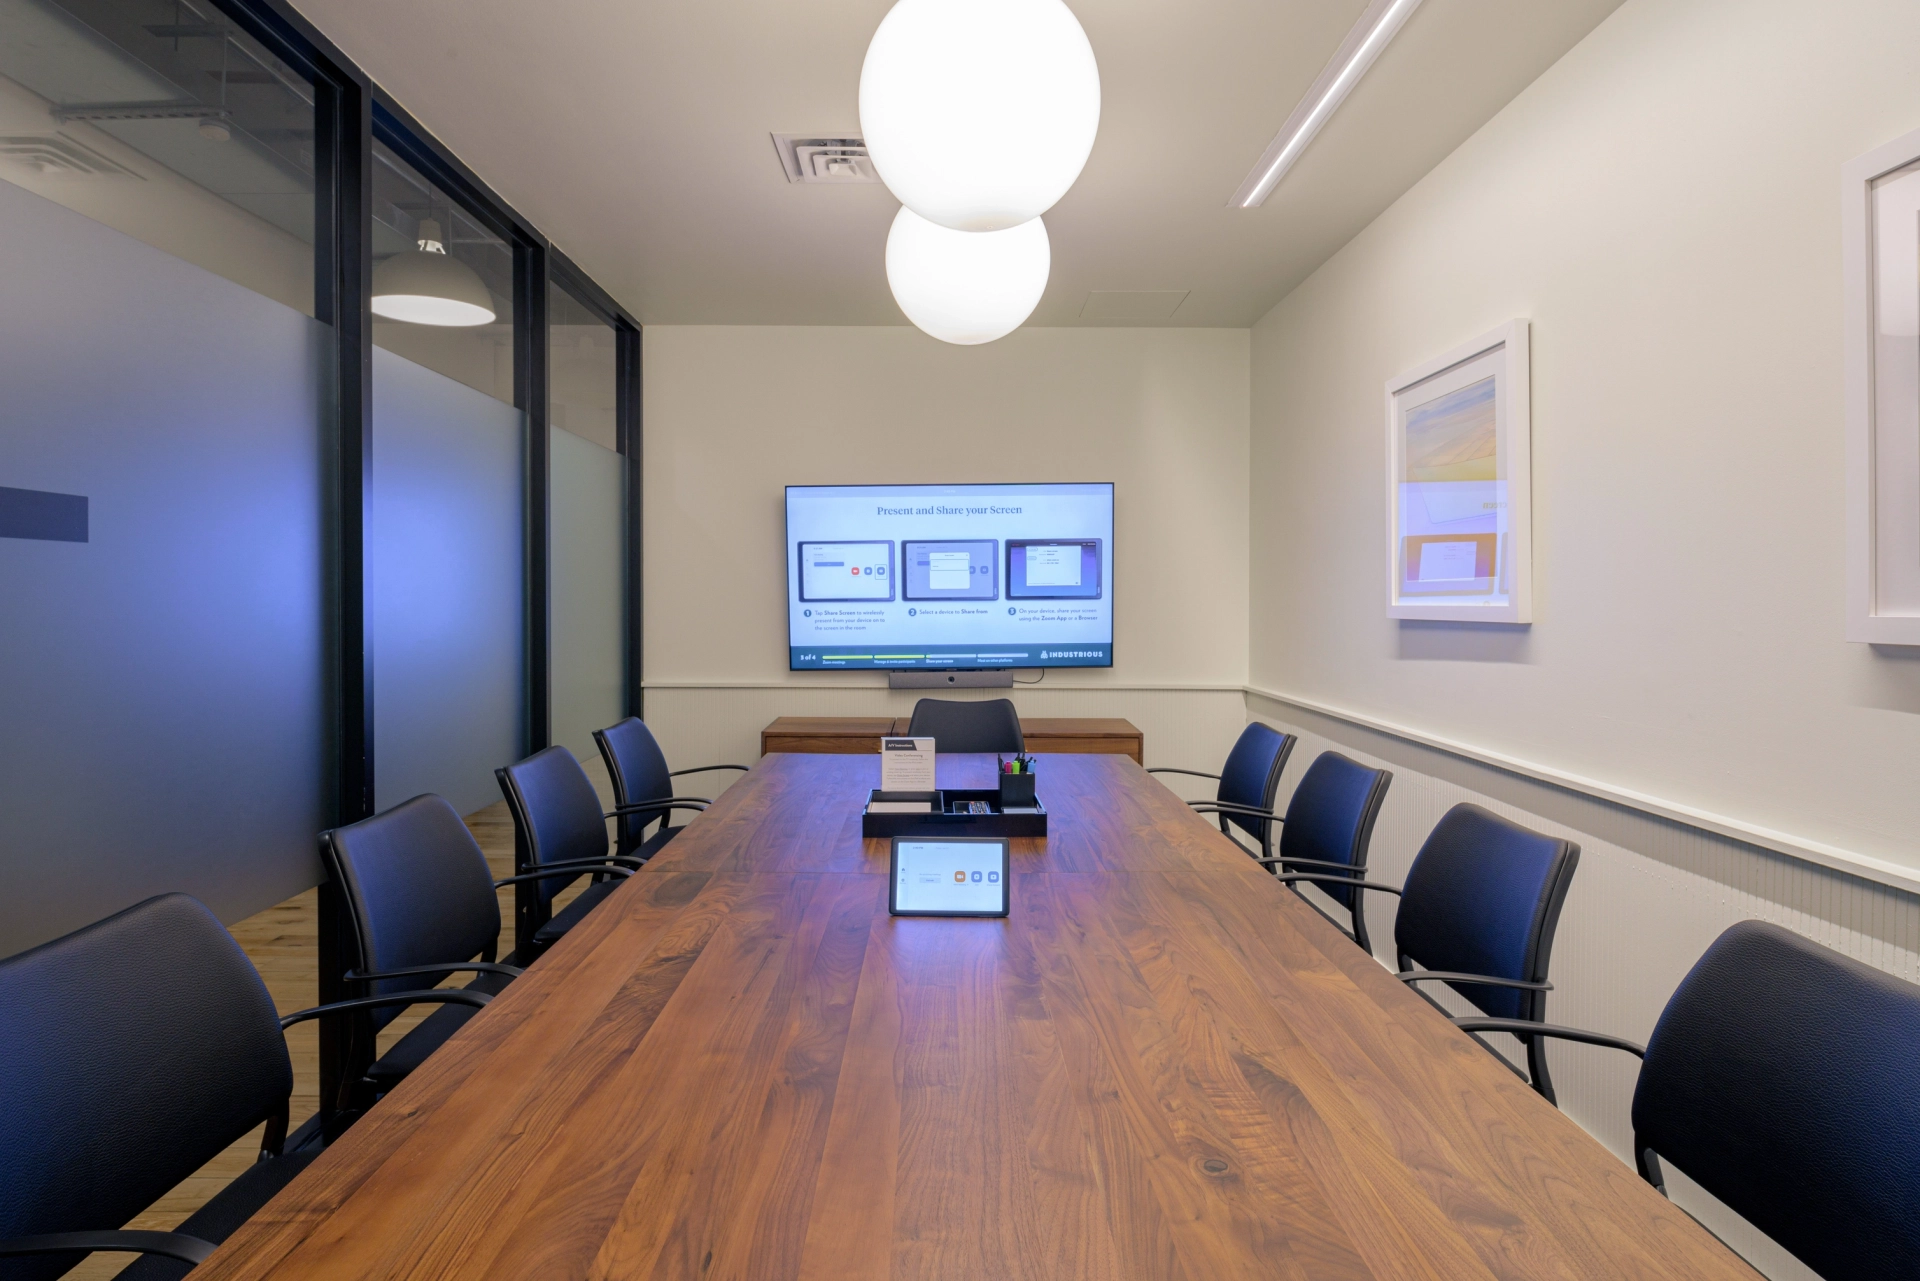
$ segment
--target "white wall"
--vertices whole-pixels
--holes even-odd
[[[1908,53],[1920,39],[1920,7],[1907,0],[1631,0],[1268,315],[1253,332],[1250,685],[1914,868],[1920,868],[1920,655],[1844,641],[1840,168],[1847,159],[1920,125],[1920,89]],[[1584,846],[1554,957],[1552,1018],[1644,1039],[1672,987],[1717,932],[1740,918],[1769,918],[1910,980],[1920,976],[1920,899],[1254,693],[1249,713],[1305,734],[1297,760],[1334,746],[1396,770],[1370,863],[1394,882],[1446,806],[1471,798]],[[1397,622],[1385,618],[1384,380],[1516,316],[1532,318],[1536,622],[1529,628]],[[1633,1064],[1574,1046],[1553,1051],[1563,1108],[1625,1154]],[[1776,1278],[1806,1272],[1700,1197],[1679,1197]],[[1379,952],[1390,957],[1389,907],[1375,921]]]
[[[1027,715],[1126,716],[1141,726],[1154,759],[1219,760],[1244,720],[1240,689],[1246,679],[1248,526],[1248,331],[1028,328],[986,347],[949,347],[906,327],[649,327],[644,331],[646,652],[647,714],[675,765],[755,759],[760,729],[776,715],[907,714],[916,695],[886,691],[884,675],[787,671],[783,489],[786,484],[1112,480],[1116,485],[1116,666],[1110,670],[1057,671],[1012,695]]]
[[[1920,95],[1906,51],[1920,35],[1920,7],[1907,0],[1632,0],[1263,320],[1254,335],[1254,504],[1252,684],[1420,727],[1507,754],[1920,868],[1920,656],[1844,641],[1839,169],[1846,159],[1920,125]],[[1536,623],[1529,629],[1395,622],[1384,617],[1383,386],[1386,378],[1518,315],[1532,318]]]

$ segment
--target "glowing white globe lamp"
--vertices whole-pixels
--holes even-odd
[[[443,327],[466,327],[489,324],[496,319],[491,293],[472,267],[446,254],[439,224],[430,218],[420,222],[418,248],[382,261],[374,270],[371,310],[383,318]]]
[[[885,258],[890,287],[902,310],[916,326],[937,339],[962,346],[992,342],[1021,325],[1039,303],[1050,274],[1050,244],[1043,221],[1037,217],[1010,229],[987,232],[966,232],[935,225],[903,206],[891,226]]]
[[[925,219],[956,230],[982,232],[1013,228],[1034,219],[1053,206],[1078,178],[1092,149],[1100,116],[1100,88],[1097,64],[1085,32],[1062,0],[898,0],[874,34],[863,66],[858,103],[865,144],[880,178],[900,201]]]

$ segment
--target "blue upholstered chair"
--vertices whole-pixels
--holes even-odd
[[[614,791],[617,811],[622,811],[616,823],[618,854],[644,861],[665,846],[683,828],[669,824],[675,809],[699,810],[712,803],[711,798],[674,796],[672,779],[686,775],[723,770],[747,771],[749,766],[726,764],[671,771],[653,734],[640,718],[630,717],[606,729],[594,731],[594,740],[606,765]],[[644,829],[657,822],[658,826],[650,837]]]
[[[993,753],[1011,755],[1025,753],[1024,740],[1017,712],[1011,700],[960,701],[923,698],[916,703],[909,726],[909,737],[933,737],[939,753]]]
[[[610,853],[606,819],[633,813],[659,813],[659,806],[649,803],[602,812],[598,795],[579,763],[566,748],[555,745],[495,772],[515,825],[516,875],[504,883],[517,883],[515,928],[516,954],[527,965],[583,919],[640,863],[637,859]],[[556,914],[553,899],[583,874],[592,882]],[[705,808],[689,803],[680,808]]]
[[[1298,739],[1294,735],[1278,731],[1260,722],[1250,722],[1236,741],[1219,774],[1167,767],[1150,768],[1147,773],[1174,773],[1217,780],[1216,798],[1211,802],[1188,802],[1198,812],[1218,815],[1221,831],[1232,839],[1234,827],[1246,832],[1260,845],[1255,857],[1272,856],[1272,830],[1276,821],[1273,804],[1285,764]]]
[[[454,973],[473,973],[464,990],[494,995],[522,972],[519,966],[495,961],[501,924],[496,888],[509,884],[576,879],[583,871],[630,876],[627,866],[606,867],[601,859],[564,867],[549,866],[496,881],[478,844],[450,803],[428,793],[362,821],[323,833],[321,850],[331,878],[342,888],[348,921],[350,962],[344,978],[366,996],[436,985]],[[384,1008],[353,1015],[348,1042],[349,1082],[360,1098],[340,1101],[342,1107],[365,1106],[394,1086],[450,1038],[473,1015],[473,1006],[448,1005],[430,1015],[383,1055],[373,1058],[375,1036],[399,1011]]]
[[[293,1072],[282,1029],[322,1015],[422,1003],[485,1005],[488,996],[462,991],[399,991],[279,1016],[263,982],[239,946],[206,908],[188,895],[162,894],[51,942],[0,961],[0,1241],[0,1279],[43,1281],[66,1273],[93,1250],[141,1254],[118,1275],[131,1281],[169,1281],[184,1276],[312,1161],[317,1151],[286,1151]],[[264,1122],[260,1159],[172,1232],[116,1231],[230,1145]]]
[[[1539,834],[1473,804],[1462,803],[1446,812],[1422,846],[1402,887],[1362,881],[1341,873],[1282,873],[1277,879],[1287,883],[1318,883],[1323,889],[1374,890],[1402,896],[1394,928],[1401,980],[1412,983],[1443,981],[1487,1015],[1506,1021],[1527,1050],[1529,1081],[1549,1102],[1555,1099],[1543,1042],[1526,1029],[1544,1023],[1549,961],[1558,919],[1578,861],[1579,847],[1572,842]]]
[[[1296,785],[1281,823],[1277,854],[1261,857],[1259,861],[1280,873],[1323,872],[1364,880],[1367,870],[1366,861],[1374,824],[1393,776],[1390,771],[1366,767],[1335,751],[1321,752]],[[1325,881],[1318,886],[1349,914],[1350,928],[1335,921],[1364,950],[1371,952],[1363,892]],[[1288,886],[1298,893],[1297,882]]]
[[[1644,1058],[1631,1105],[1635,1155],[1642,1177],[1665,1194],[1661,1158],[1670,1160],[1698,1184],[1829,1281],[1873,1281],[1920,1272],[1920,995],[1919,988],[1771,924],[1747,920],[1728,929],[1709,947],[1671,996],[1646,1046],[1597,1033],[1551,1025],[1527,1027],[1528,1034],[1610,1046]],[[1460,1020],[1469,1031],[1512,1031],[1513,1019]]]

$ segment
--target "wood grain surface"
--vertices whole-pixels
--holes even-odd
[[[782,717],[765,726],[761,735],[761,755],[789,752],[843,754],[878,753],[881,736],[906,736],[912,718],[840,717]],[[1144,763],[1144,733],[1124,718],[1021,718],[1022,734],[1029,753],[1110,753],[1129,755],[1137,763]]]
[[[824,754],[768,756],[195,1273],[203,1281],[260,1277],[684,1278],[688,1281],[869,1278],[1752,1278],[1749,1268],[1121,755],[1049,756],[1037,771],[1053,834],[1015,843],[1012,912],[1005,920],[892,919],[886,912],[886,843],[859,838],[859,799],[877,782],[878,760]],[[991,758],[942,757],[941,786],[985,785]]]

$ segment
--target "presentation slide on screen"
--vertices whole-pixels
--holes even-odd
[[[855,668],[990,668],[1112,665],[1113,496],[1111,484],[1011,484],[1005,485],[789,487],[786,492],[790,666],[796,670]]]

